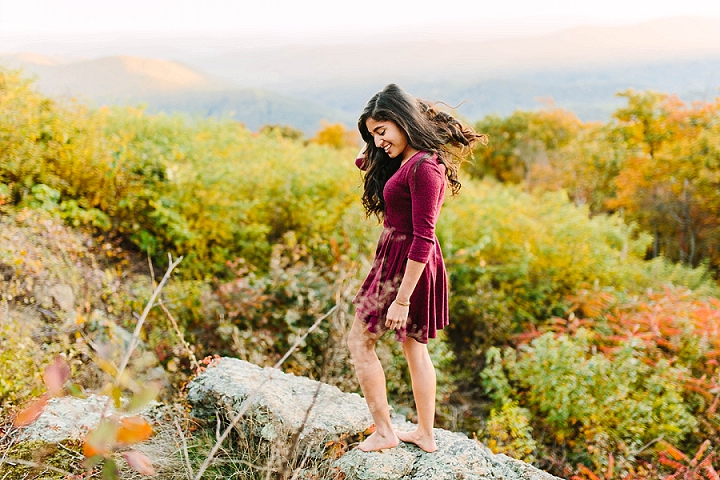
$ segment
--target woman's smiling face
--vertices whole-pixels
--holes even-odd
[[[413,150],[409,145],[406,133],[392,120],[383,120],[379,121],[369,117],[365,125],[372,136],[376,147],[383,149],[391,158],[399,157],[405,161],[405,154]]]

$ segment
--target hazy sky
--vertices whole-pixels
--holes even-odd
[[[153,33],[189,33],[301,35],[319,36],[344,32],[378,31],[420,24],[437,24],[446,30],[450,25],[461,29],[469,27],[491,31],[535,30],[583,24],[623,24],[674,16],[703,16],[720,17],[720,0],[500,0],[492,1],[470,0],[400,1],[384,0],[149,0],[0,0],[0,35],[131,31]]]

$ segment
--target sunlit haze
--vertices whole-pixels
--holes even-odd
[[[424,31],[434,30],[459,33],[473,32],[480,35],[536,33],[569,26],[590,24],[617,25],[675,16],[699,16],[720,17],[720,2],[703,0],[672,1],[626,0],[609,0],[602,2],[560,0],[540,2],[533,0],[510,0],[502,2],[479,2],[475,0],[459,0],[452,2],[398,1],[272,0],[256,1],[238,0],[135,0],[113,1],[83,0],[0,0],[0,34],[4,36],[125,32],[141,32],[159,34],[190,34],[245,35],[260,34],[277,37],[302,37],[319,40],[326,37],[360,36],[367,31],[379,36],[384,31],[390,33],[422,25]]]

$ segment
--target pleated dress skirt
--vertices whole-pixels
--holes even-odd
[[[373,333],[384,332],[388,330],[385,324],[388,309],[396,297],[407,265],[408,255],[413,239],[413,232],[402,232],[386,224],[379,239],[373,264],[369,273],[353,301],[358,318],[366,323],[368,330]],[[449,324],[448,297],[448,279],[439,242],[435,237],[434,245],[422,274],[410,298],[409,320],[404,328],[396,331],[395,336],[397,340],[403,342],[408,336],[421,343],[428,344],[428,339],[437,337],[437,332]]]

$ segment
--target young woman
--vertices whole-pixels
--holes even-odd
[[[369,100],[358,122],[358,128],[366,144],[355,162],[365,173],[362,201],[367,213],[383,219],[383,227],[372,268],[354,300],[356,314],[348,339],[348,345],[362,390],[376,425],[376,431],[358,446],[363,452],[395,447],[400,440],[416,444],[427,453],[437,449],[433,433],[436,386],[435,371],[427,350],[428,339],[436,337],[437,331],[448,325],[448,285],[442,254],[435,232],[435,226],[448,184],[453,194],[459,191],[458,164],[478,141],[485,143],[486,137],[463,125],[447,113],[437,111],[427,103],[414,98],[396,85],[390,84]],[[375,352],[376,341],[388,330],[394,330],[396,339],[402,342],[411,375],[413,393],[418,414],[418,426],[414,432],[395,432],[390,422],[384,372]]]

